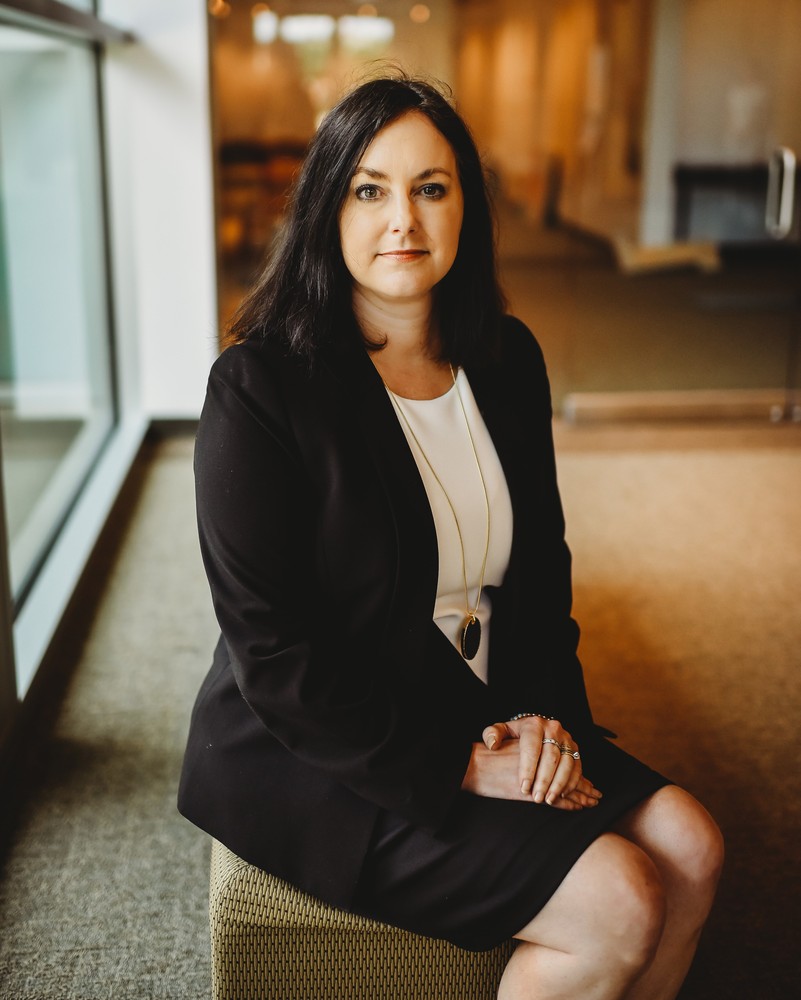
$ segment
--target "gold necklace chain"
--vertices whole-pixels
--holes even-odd
[[[478,621],[477,614],[480,603],[490,543],[490,507],[486,485],[473,436],[453,367],[449,364],[450,371],[464,419],[483,490],[486,513],[486,541],[477,596],[475,605],[471,610],[466,572],[466,554],[460,524],[453,504],[444,486],[420,442],[398,398],[385,382],[383,382],[399,414],[447,501],[454,519],[461,549],[466,611],[468,624],[474,624]],[[465,658],[471,659],[472,655]]]

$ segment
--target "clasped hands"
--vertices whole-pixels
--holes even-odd
[[[581,760],[572,753],[579,749],[570,735],[557,720],[547,720],[537,716],[490,725],[482,732],[482,743],[474,743],[468,768],[462,783],[462,789],[481,796],[527,801],[572,811],[596,806],[602,795],[582,773]]]

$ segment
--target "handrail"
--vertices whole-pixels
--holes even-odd
[[[771,236],[776,239],[782,239],[789,235],[793,225],[795,188],[796,158],[794,151],[786,147],[778,147],[772,155],[769,166],[769,182],[766,209],[766,227]]]

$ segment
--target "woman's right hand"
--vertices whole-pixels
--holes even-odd
[[[521,788],[520,777],[520,739],[505,739],[494,742],[492,750],[483,743],[474,743],[469,764],[461,788],[474,794],[489,797],[525,801],[535,804],[531,792],[524,793]],[[555,808],[574,811],[597,805],[602,793],[595,788],[587,777],[582,774],[574,788],[547,794],[543,803]]]

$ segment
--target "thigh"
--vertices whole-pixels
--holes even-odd
[[[629,840],[615,833],[605,833],[587,847],[543,909],[514,937],[562,952],[584,952],[609,949],[609,937],[618,936],[623,943],[630,936],[659,930],[664,915],[662,886],[659,873],[647,854]]]

